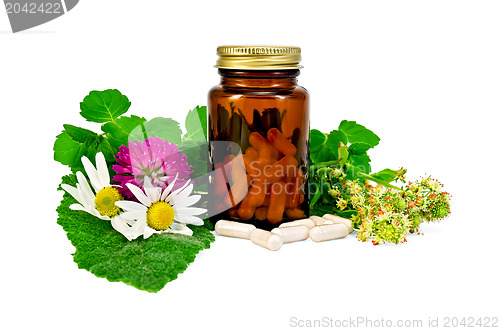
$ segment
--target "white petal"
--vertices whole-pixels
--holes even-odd
[[[193,185],[191,184],[181,192],[179,193],[175,196],[173,198],[171,201],[172,204],[182,203],[183,200],[187,199],[190,194],[191,194],[193,189]]]
[[[151,188],[145,188],[146,195],[150,198],[152,202],[156,202],[160,200],[161,194],[161,187],[153,187]]]
[[[136,198],[144,205],[148,207],[150,206],[152,202],[150,198],[146,196],[142,190],[138,187],[130,183],[127,183],[126,185]]]
[[[79,201],[79,203],[81,198],[77,188],[66,184],[62,184],[61,187],[74,198],[78,201]]]
[[[135,235],[136,233],[137,235],[138,236],[139,236],[143,234],[146,227],[147,227],[146,220],[137,220],[137,221],[132,227]]]
[[[176,190],[170,193],[169,197],[172,198],[172,197],[177,195],[178,194],[188,186],[191,182],[190,180],[187,180],[183,186]]]
[[[149,197],[152,202],[156,202],[159,201],[161,194],[161,189],[160,187],[156,187],[152,185],[149,177],[145,175],[144,180],[144,182],[143,187],[145,191],[147,197]]]
[[[190,181],[187,181],[185,185],[179,189],[175,191],[170,194],[166,201],[168,202],[173,201],[181,201],[186,198],[190,195],[193,189],[193,184],[190,183]]]
[[[171,191],[174,186],[176,181],[178,177],[178,173],[177,173],[174,179],[164,190],[161,196],[161,200],[164,201],[167,197]]]
[[[96,160],[95,158],[97,169],[97,174],[101,184],[103,187],[110,186],[110,180],[109,173],[105,159],[105,158],[102,152],[100,152],[96,154]]]
[[[176,214],[174,217],[175,220],[181,223],[196,225],[203,225],[204,223],[202,219],[198,217],[190,215],[184,215]]]
[[[103,216],[99,214],[99,212],[95,209],[83,206],[84,205],[78,204],[73,204],[69,206],[69,209],[77,211],[83,211],[93,216],[103,220],[108,220],[110,219],[106,216]]]
[[[78,184],[80,184],[76,186],[79,188],[80,192],[80,196],[82,197],[83,201],[82,201],[85,206],[89,206],[95,204],[94,199],[95,201],[95,196],[90,187],[86,178],[83,174],[82,172],[78,171],[76,174],[78,180]]]
[[[105,215],[101,215],[95,208],[86,208],[85,211],[90,214],[102,220],[104,220],[109,221],[110,219],[109,217]]]
[[[134,201],[127,201],[121,200],[123,201],[117,201],[116,200],[115,205],[127,211],[132,212],[141,212],[146,213],[148,208],[142,204]]]
[[[134,220],[124,219],[128,225],[132,226],[131,227],[135,225],[137,222],[137,220]]]
[[[82,205],[78,204],[72,204],[68,207],[72,210],[76,210],[87,211]]]
[[[181,215],[199,215],[204,213],[208,211],[207,210],[203,208],[191,207],[179,208],[175,208],[174,206],[174,210],[176,214],[177,213]]]
[[[146,213],[143,211],[128,211],[130,212],[125,212],[121,213],[121,215],[124,219],[128,220],[132,220],[143,219],[146,217]]]
[[[102,220],[104,220],[109,221],[110,219],[111,218],[105,215],[101,215],[96,209],[90,209],[86,211],[88,212],[94,216]]]
[[[196,203],[200,200],[201,196],[202,195],[193,195],[191,196],[186,198],[181,201],[177,201],[175,205],[175,207],[180,208],[188,207]]]
[[[152,234],[157,233],[158,233],[157,231],[153,229],[148,226],[146,226],[144,230],[143,235],[144,239],[145,239],[149,238]]]
[[[171,233],[175,233],[180,234],[191,236],[193,233],[193,232],[190,228],[183,224],[174,222],[167,231],[167,232]]]
[[[151,181],[151,179],[148,175],[144,176],[143,181],[143,187],[153,187],[153,185]]]
[[[97,170],[95,169],[93,165],[90,161],[86,156],[82,156],[81,160],[87,175],[89,177],[90,181],[96,192],[96,193],[101,190],[104,186],[102,185],[100,180],[97,174]]]
[[[123,218],[119,215],[117,216],[116,216],[111,219],[111,223],[114,229],[124,235],[129,241],[135,239],[139,235],[135,236],[134,233],[133,228],[129,226]]]

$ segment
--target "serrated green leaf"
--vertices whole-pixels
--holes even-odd
[[[340,143],[347,145],[347,138],[345,134],[341,131],[336,130],[332,130],[328,135],[327,140],[325,144],[333,153],[334,156],[333,160],[335,160],[339,159],[338,150]]]
[[[184,153],[187,158],[188,164],[192,166],[193,174],[190,176],[195,178],[207,174],[208,166],[208,143],[202,143],[198,144],[190,141],[184,141],[179,148],[179,152]]]
[[[310,131],[310,159],[313,165],[322,162],[334,160],[336,159],[335,154],[331,149],[326,146],[327,136],[319,131],[314,129]]]
[[[70,167],[73,173],[77,171],[85,172],[80,157],[85,156],[91,160],[94,160],[97,153],[102,152],[107,162],[110,163],[115,162],[115,155],[117,151],[109,143],[106,137],[96,134],[91,131],[73,126],[69,125],[64,125],[65,129],[69,129],[74,138],[71,137],[66,130],[56,137],[53,149],[54,149],[54,159]]]
[[[343,132],[344,132],[347,137],[348,141],[352,144],[356,142],[361,142],[366,143],[373,147],[379,144],[380,138],[370,130],[366,128],[362,125],[358,124],[354,121],[343,120],[340,124],[338,129]]]
[[[310,159],[312,164],[316,164],[322,162],[331,160],[335,157],[333,153],[325,144],[327,138],[325,134],[322,133],[318,130],[311,130],[310,135]]]
[[[149,292],[158,292],[169,282],[177,278],[180,273],[184,272],[190,263],[194,261],[198,252],[209,247],[215,238],[205,226],[194,226],[188,225],[193,231],[193,236],[188,236],[177,234],[156,234],[145,240],[141,238],[130,242],[118,232],[113,229],[109,221],[100,220],[86,212],[70,210],[69,205],[76,202],[69,194],[65,193],[61,204],[57,209],[59,217],[57,221],[67,233],[68,238],[76,249],[73,258],[79,268],[88,270],[96,276],[105,278],[112,282],[120,281],[124,283]],[[64,176],[62,182],[74,186],[75,182],[75,175]]]
[[[368,174],[371,172],[371,168],[370,164],[371,160],[368,155],[365,152],[364,154],[358,155],[351,155],[349,159],[350,163],[355,166],[359,167],[362,171],[363,173]]]
[[[360,142],[355,142],[350,145],[348,149],[349,153],[353,155],[361,155],[366,153],[372,146],[366,143]]]
[[[189,111],[186,117],[185,123],[186,133],[184,136],[184,140],[189,141],[193,141],[198,142],[207,140],[207,107],[203,106],[201,107],[197,106],[197,107]]]
[[[101,137],[102,139],[97,147],[97,152],[102,152],[105,158],[105,159],[108,163],[112,163],[116,162],[115,155],[117,152],[110,144],[107,138]]]
[[[180,144],[182,140],[181,136],[182,132],[178,122],[174,120],[169,118],[158,117],[146,122],[145,122],[139,127],[135,128],[129,135],[129,141],[133,141],[137,140],[142,141],[150,137],[158,137],[171,143]]]
[[[78,142],[72,139],[65,131],[61,131],[63,132],[57,136],[53,147],[54,153],[54,159],[59,162],[70,167],[74,171],[82,169],[81,158],[85,153],[86,149],[83,143]]]
[[[63,126],[67,134],[75,141],[81,143],[85,143],[91,140],[96,140],[98,136],[98,134],[90,130],[82,128],[67,124],[64,124]]]
[[[383,181],[391,182],[395,180],[397,176],[397,171],[387,168],[385,169],[380,171],[376,173],[371,174],[372,177],[379,179]]]
[[[127,145],[129,140],[129,135],[134,129],[141,130],[140,125],[146,121],[146,119],[142,117],[131,115],[130,117],[122,116],[118,117],[115,122],[109,122],[102,125],[101,127],[102,131],[107,133],[107,137],[111,146],[117,149],[123,145]]]
[[[114,122],[117,118],[128,110],[131,104],[128,98],[115,89],[110,89],[103,91],[92,91],[84,98],[83,102],[80,103],[81,115],[83,117],[88,121],[100,123],[109,122]]]

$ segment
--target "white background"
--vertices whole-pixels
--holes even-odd
[[[3,330],[256,330],[293,330],[289,319],[348,319],[360,316],[375,319],[423,319],[425,327],[429,318],[461,317],[500,316],[499,287],[498,136],[500,97],[500,1],[217,1],[109,1],[84,0],[65,16],[22,33],[11,34],[6,13],[0,13],[0,102],[2,130],[1,173],[1,298],[0,323]],[[298,81],[311,92],[311,127],[327,131],[334,130],[342,119],[356,120],[381,136],[381,142],[371,154],[374,170],[406,166],[410,180],[429,173],[442,181],[453,196],[452,216],[440,223],[422,226],[425,236],[411,236],[406,244],[377,246],[357,241],[353,233],[346,239],[316,244],[310,240],[284,246],[279,252],[270,252],[247,241],[217,236],[212,248],[202,252],[187,270],[157,294],[146,293],[121,283],[111,283],[77,267],[72,260],[74,249],[56,220],[55,210],[63,194],[55,191],[60,179],[69,170],[52,160],[53,141],[65,122],[98,130],[79,116],[79,101],[91,90],[117,88],[132,100],[131,113],[147,117],[166,116],[182,121],[187,110],[206,103],[207,91],[220,79],[214,66],[216,46],[224,44],[269,44],[302,46],[304,67]]]

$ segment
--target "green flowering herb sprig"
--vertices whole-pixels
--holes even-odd
[[[420,224],[424,221],[431,222],[437,221],[447,216],[450,212],[449,193],[443,191],[443,185],[429,176],[416,181],[406,183],[406,169],[402,168],[398,170],[385,169],[379,172],[370,174],[370,158],[366,152],[378,144],[380,139],[371,131],[353,121],[342,121],[338,129],[325,134],[313,129],[311,133],[310,202],[311,214],[320,216],[326,213],[332,213],[351,219],[357,232],[357,238],[362,241],[370,241],[375,245],[386,243],[400,244],[407,241],[407,235],[411,233],[419,233]]]

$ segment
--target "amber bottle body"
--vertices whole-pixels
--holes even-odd
[[[308,92],[297,84],[296,78],[299,74],[299,70],[256,70],[218,69],[222,81],[209,92],[208,112],[209,116],[209,126],[210,160],[213,172],[209,193],[209,207],[213,221],[228,219],[252,223],[261,228],[272,228],[284,222],[308,216],[308,193],[307,189],[309,130],[309,99]]]

